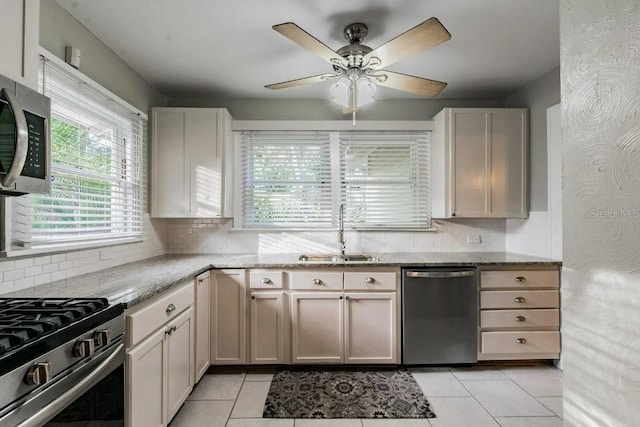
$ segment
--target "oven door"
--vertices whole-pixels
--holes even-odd
[[[49,383],[30,394],[10,412],[0,419],[0,425],[8,425],[23,427],[85,425],[90,421],[92,426],[124,426],[124,373],[123,369],[125,350],[121,339],[86,361],[73,366],[68,373],[61,374],[55,382]]]

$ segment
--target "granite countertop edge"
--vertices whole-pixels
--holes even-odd
[[[210,269],[228,269],[273,268],[277,269],[343,267],[389,267],[480,266],[559,266],[562,262],[554,260],[504,252],[444,252],[442,253],[389,253],[371,254],[380,260],[365,262],[302,262],[297,259],[298,254],[253,254],[205,255],[201,254],[163,255],[33,287],[1,295],[0,297],[96,297],[107,298],[111,304],[122,303],[127,308],[133,307],[165,291]]]

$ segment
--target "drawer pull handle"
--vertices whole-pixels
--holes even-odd
[[[515,279],[516,282],[521,283],[525,282],[526,280],[526,278],[522,276],[517,276]]]
[[[169,304],[166,309],[166,313],[169,314],[176,310],[176,308],[174,304]]]
[[[519,296],[517,297],[515,297],[514,302],[519,303],[523,303],[527,300],[523,297]]]
[[[266,284],[271,284],[272,282],[273,281],[269,278],[263,278],[261,281],[261,283]]]
[[[371,277],[368,277],[364,279],[365,283],[370,284],[372,284],[376,282],[375,278]]]
[[[527,319],[523,316],[516,316],[514,320],[517,322],[523,322]]]
[[[320,279],[313,279],[312,282],[314,285],[322,285],[323,283],[324,282]]]
[[[517,338],[516,341],[519,344],[526,344],[527,342],[526,338]]]

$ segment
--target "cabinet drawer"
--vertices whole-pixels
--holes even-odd
[[[249,284],[251,289],[283,289],[283,272],[280,270],[251,270],[249,274]]]
[[[560,349],[560,334],[556,331],[515,331],[513,332],[485,332],[481,333],[481,349],[482,353],[559,353]]]
[[[494,271],[481,271],[481,275],[480,284],[481,288],[512,288],[519,287],[523,288],[538,287],[551,287],[555,288],[559,287],[559,274],[558,270],[499,270]]]
[[[291,272],[291,289],[318,290],[343,290],[343,273],[319,271],[312,271],[306,272]]]
[[[559,309],[537,309],[535,310],[482,310],[480,314],[480,326],[483,328],[503,328],[526,327],[559,327]]]
[[[555,290],[532,291],[528,290],[517,290],[513,291],[480,291],[480,305],[481,309],[494,308],[555,308],[559,307],[559,293]]]
[[[393,291],[396,290],[396,272],[344,272],[344,290],[389,290]]]
[[[127,340],[127,347],[132,347],[170,320],[174,318],[194,303],[194,286],[193,279],[189,279],[175,289],[169,291],[149,301],[139,308],[135,307],[131,312],[126,315],[127,330],[126,334]]]

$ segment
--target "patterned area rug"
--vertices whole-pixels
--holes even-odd
[[[275,373],[264,407],[263,417],[268,418],[436,418],[428,402],[411,374],[407,370],[388,369],[285,369]]]

